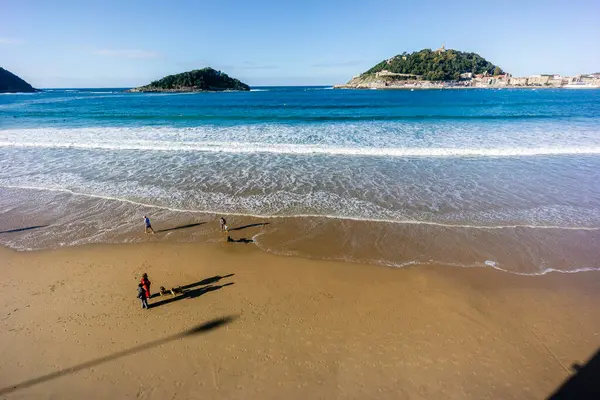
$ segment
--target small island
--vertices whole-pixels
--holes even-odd
[[[128,92],[192,92],[215,91],[249,91],[250,87],[237,79],[229,77],[227,74],[209,67],[168,76],[144,86],[139,87],[128,90]]]
[[[39,91],[34,88],[28,83],[16,75],[5,69],[0,66],[0,93],[31,93]]]

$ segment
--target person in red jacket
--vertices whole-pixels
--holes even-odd
[[[142,277],[140,282],[142,285],[144,289],[146,296],[146,297],[148,300],[151,296],[150,290],[151,282],[149,281],[147,273],[144,273]]]

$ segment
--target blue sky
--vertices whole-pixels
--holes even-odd
[[[278,1],[247,0],[243,1],[135,0],[0,0],[0,65],[24,78],[36,87],[124,87],[140,85],[168,74],[209,66],[219,69],[252,85],[326,85],[344,82],[382,60],[402,52],[438,47],[444,42],[447,48],[476,52],[515,75],[546,73],[574,74],[600,71],[600,52],[597,44],[600,39],[600,0],[552,1],[525,0],[517,1],[422,1],[408,2],[375,0],[349,1],[328,0]]]

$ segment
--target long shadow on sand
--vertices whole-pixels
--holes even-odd
[[[189,284],[183,286],[179,286],[173,289],[177,289],[184,292],[179,295],[175,297],[184,296],[186,292],[189,292],[189,289],[193,289],[199,286],[212,284],[217,282],[222,279],[234,276],[234,274],[229,274],[222,276],[218,275],[208,278]],[[161,293],[154,293],[150,295],[150,299],[161,297]],[[165,303],[159,302],[154,304],[167,304]],[[169,297],[169,294],[165,295]]]
[[[35,226],[20,228],[9,230],[4,231],[0,231],[0,234],[9,233],[26,231],[41,228],[49,226],[47,225],[42,225],[38,226]]]
[[[185,292],[180,295],[184,295],[187,290],[195,288],[199,286],[212,284],[218,282],[222,279],[227,278],[234,276],[234,274],[229,274],[222,276],[218,275],[208,278],[189,284],[182,286],[176,288]],[[153,293],[150,297],[151,299],[161,297],[161,293]]]
[[[263,222],[265,223],[256,223],[238,227],[233,228],[229,228],[229,231],[234,231],[241,230],[253,227],[269,225],[271,223],[267,222]]]
[[[203,323],[183,332],[137,346],[99,358],[70,367],[13,385],[2,388],[0,388],[0,396],[4,396],[17,390],[22,389],[67,375],[71,374],[120,358],[138,353],[167,343],[172,341],[189,337],[204,333],[231,323],[238,317],[236,316],[227,316]]]
[[[234,276],[234,274],[226,274],[228,275],[221,276],[219,275],[204,279],[200,281],[190,284],[183,286],[181,286],[181,289],[189,289],[193,288],[197,286],[212,284],[218,282],[222,279],[227,278]]]
[[[229,286],[235,284],[232,282],[221,285],[215,285],[217,286],[210,285],[199,288],[188,290],[184,290],[183,293],[170,298],[149,304],[150,309],[185,299],[190,299],[199,297],[207,293],[221,289],[224,287]]]
[[[157,229],[156,233],[160,233],[165,232],[177,230],[190,228],[198,226],[205,224],[205,222],[199,222],[201,223],[196,223],[184,225],[166,229],[158,230]]]
[[[582,366],[577,364],[571,366],[575,373],[560,386],[548,399],[550,400],[573,399],[600,399],[600,347],[589,361]]]

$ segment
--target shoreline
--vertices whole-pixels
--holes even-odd
[[[593,227],[486,226],[428,223],[406,223],[394,221],[377,221],[319,216],[287,217],[258,217],[245,214],[197,212],[175,210],[118,199],[108,199],[95,196],[78,196],[62,191],[35,191],[3,188],[0,205],[8,210],[0,226],[0,244],[22,251],[33,251],[51,248],[74,247],[94,243],[225,243],[227,235],[219,232],[217,219],[223,215],[231,229],[229,233],[233,241],[244,242],[245,246],[254,247],[266,253],[300,256],[307,259],[336,260],[398,268],[421,264],[443,265],[462,268],[479,267],[498,270],[515,275],[543,275],[551,273],[570,274],[599,269],[597,265],[597,244],[600,239],[600,229]],[[157,235],[144,235],[141,216],[149,215]]]
[[[98,245],[23,253],[0,248],[4,273],[1,340],[12,345],[6,348],[0,368],[1,390],[64,370],[58,377],[2,393],[8,398],[51,396],[66,398],[189,397],[253,398],[420,397],[433,398],[546,398],[570,376],[569,365],[587,360],[596,350],[600,316],[598,308],[600,273],[522,277],[487,269],[451,269],[433,264],[404,269],[374,268],[369,265],[278,256],[261,252],[252,246],[213,244],[148,243],[144,244]],[[160,287],[188,286],[190,291],[184,297],[152,297],[150,311],[141,310],[135,296],[135,286],[141,272],[149,273],[153,294]],[[165,345],[145,345],[171,338],[199,323],[217,320],[226,321],[197,337],[169,339]],[[78,373],[67,372],[76,366]]]

